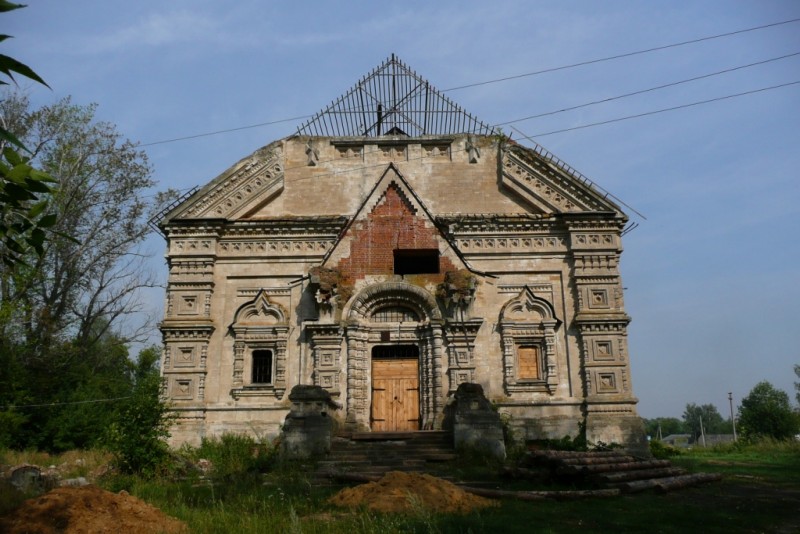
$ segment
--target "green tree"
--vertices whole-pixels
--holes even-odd
[[[149,231],[147,221],[173,193],[153,195],[149,190],[154,186],[146,156],[118,134],[114,126],[94,120],[95,106],[77,106],[68,99],[32,111],[27,98],[11,93],[0,103],[0,117],[15,137],[32,148],[28,165],[45,169],[57,182],[58,188],[41,194],[53,214],[50,234],[35,246],[20,250],[17,262],[0,263],[0,387],[0,423],[7,422],[7,430],[0,430],[0,440],[19,448],[34,446],[51,450],[95,444],[105,418],[114,408],[106,404],[64,404],[117,397],[130,390],[132,379],[126,376],[127,342],[143,338],[152,325],[144,324],[132,329],[129,318],[141,309],[138,297],[140,290],[154,284],[144,265],[146,257],[139,248]],[[12,408],[14,407],[56,403],[59,407]]]
[[[794,385],[796,392],[796,400],[798,404],[799,407],[800,405],[800,382],[795,382]],[[794,371],[797,377],[800,378],[800,365],[795,365],[794,367]]]
[[[134,386],[131,398],[122,404],[108,430],[106,441],[108,448],[114,455],[116,466],[124,473],[138,473],[146,476],[155,474],[167,459],[169,450],[166,440],[169,436],[170,417],[169,407],[160,397],[162,383],[158,367],[159,353],[157,347],[151,347],[140,352],[134,372]]]
[[[800,429],[800,421],[797,414],[791,408],[788,394],[781,390],[775,389],[767,380],[758,383],[742,401],[738,411],[739,428],[741,433],[748,438],[768,437],[780,440],[792,438]]]
[[[662,437],[666,437],[672,434],[681,434],[686,433],[685,423],[679,419],[672,417],[661,417],[657,418],[644,420],[646,434],[652,438],[656,438],[660,427]]]
[[[55,216],[48,212],[48,201],[46,197],[54,193],[52,184],[54,180],[45,173],[31,165],[31,158],[19,152],[30,152],[11,130],[4,117],[0,122],[0,263],[10,269],[23,263],[25,255],[31,250],[41,256],[46,237],[46,230],[55,223]],[[0,55],[0,71],[6,78],[0,78],[0,85],[8,85],[15,81],[14,73],[47,86],[47,85],[34,71],[24,64],[6,55]],[[25,6],[0,0],[0,13],[20,8]],[[7,35],[0,35],[0,42],[11,37]]]
[[[694,440],[699,441],[701,434],[701,419],[702,421],[702,427],[706,434],[728,433],[730,426],[726,423],[713,404],[698,405],[694,403],[690,403],[686,405],[683,417],[686,431],[692,435]]]

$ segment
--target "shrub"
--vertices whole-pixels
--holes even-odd
[[[664,443],[658,440],[651,440],[649,443],[649,449],[654,458],[659,459],[667,459],[682,454],[680,450],[677,448]]]
[[[169,450],[166,440],[169,436],[170,417],[169,408],[160,398],[161,379],[156,365],[158,354],[155,348],[144,349],[140,354],[136,372],[136,380],[132,395],[120,408],[108,430],[104,441],[107,448],[114,456],[114,465],[123,473],[131,473],[140,474],[146,477],[154,475],[166,466]]]
[[[225,433],[219,437],[207,438],[203,439],[199,448],[188,450],[188,455],[195,461],[202,459],[208,460],[211,464],[211,476],[216,479],[231,479],[247,474],[254,474],[266,471],[274,465],[277,457],[277,448],[257,442],[253,437],[241,434]]]

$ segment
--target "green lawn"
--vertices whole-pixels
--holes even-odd
[[[527,502],[509,499],[501,501],[499,507],[464,516],[432,514],[420,509],[406,515],[382,515],[359,510],[342,510],[331,506],[325,501],[337,489],[313,487],[300,469],[270,476],[266,486],[258,476],[212,487],[192,487],[187,484],[133,482],[129,490],[189,524],[193,532],[471,532],[589,532],[749,532],[800,531],[800,446],[773,447],[720,451],[694,451],[674,459],[674,463],[694,471],[717,472],[724,474],[723,481],[662,495],[646,494],[587,500]]]
[[[769,444],[759,446],[693,451],[673,458],[673,462],[692,471],[717,472],[723,474],[723,481],[661,495],[652,493],[571,501],[535,501],[502,500],[497,507],[466,515],[433,514],[418,506],[413,513],[399,515],[371,513],[367,511],[335,508],[325,501],[339,488],[315,487],[303,468],[273,468],[267,475],[230,469],[212,485],[202,484],[196,479],[147,481],[134,477],[113,476],[100,482],[111,491],[126,490],[158,507],[168,514],[187,522],[192,532],[206,533],[289,532],[328,533],[460,532],[527,533],[600,532],[705,532],[800,532],[800,444]],[[455,465],[450,473],[464,475],[464,467]],[[474,478],[479,470],[473,464],[468,474]],[[521,487],[519,483],[499,484]]]

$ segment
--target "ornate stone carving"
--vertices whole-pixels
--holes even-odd
[[[524,237],[490,237],[458,238],[457,241],[460,249],[466,254],[495,254],[501,252],[513,252],[517,253],[531,251],[566,251],[565,238],[558,236],[528,236]]]
[[[183,218],[216,217],[226,217],[231,215],[241,207],[252,202],[255,198],[264,198],[277,193],[283,186],[282,149],[277,144],[268,149],[258,152],[248,159],[242,162],[226,177],[213,187],[200,199],[179,216]]]
[[[477,164],[481,158],[480,148],[477,144],[475,136],[468,136],[465,148],[468,154],[468,160],[470,164]]]
[[[248,396],[262,396],[271,394],[278,398],[282,397],[286,389],[286,348],[289,330],[287,313],[281,306],[270,301],[265,291],[260,291],[254,300],[243,305],[237,310],[231,329],[234,336],[234,358],[231,395],[236,399]],[[254,350],[271,350],[273,363],[272,384],[251,384],[245,371]]]
[[[453,321],[448,321],[444,326],[443,332],[446,343],[446,351],[448,358],[449,391],[454,392],[461,383],[472,382],[475,377],[475,366],[473,350],[476,336],[484,320],[479,318],[463,322]]]
[[[499,327],[501,336],[504,366],[504,383],[506,391],[509,395],[523,391],[536,391],[553,393],[558,380],[556,365],[556,346],[555,331],[561,323],[555,316],[552,304],[536,296],[530,288],[525,287],[516,298],[508,302],[501,310]],[[522,377],[519,361],[520,351],[524,347],[535,348],[539,372],[539,377]]]
[[[503,183],[515,190],[535,204],[562,212],[585,211],[618,211],[615,205],[603,202],[601,197],[596,193],[592,194],[590,187],[581,180],[577,180],[565,171],[554,164],[543,159],[531,157],[524,159],[513,150],[505,150],[502,157],[502,171]]]
[[[333,243],[333,239],[313,239],[281,240],[264,238],[257,240],[220,241],[219,246],[219,256],[262,256],[266,255],[273,256],[322,256],[329,250]]]
[[[312,356],[312,379],[314,385],[322,387],[332,395],[340,395],[340,385],[339,380],[341,365],[341,348],[343,340],[343,332],[338,324],[306,322],[305,327],[309,339]]]

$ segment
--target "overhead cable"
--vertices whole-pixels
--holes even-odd
[[[615,96],[553,111],[536,114],[521,118],[495,124],[493,126],[497,127],[557,114],[625,98],[687,83],[716,76],[727,73],[784,59],[800,55],[800,52],[793,53],[757,62],[726,69],[719,71],[686,79]]]
[[[536,71],[458,86],[442,90],[446,92],[480,86],[548,73],[624,58],[648,53],[716,39],[768,28],[792,23],[800,21],[800,18],[793,19],[725,33],[690,40],[616,55],[584,61],[572,64],[544,69]]]
[[[703,37],[691,40],[607,57],[585,61],[573,64],[550,68],[539,71],[532,72],[463,85],[443,90],[442,92],[452,91],[472,87],[496,83],[540,74],[568,69],[590,64],[643,54],[651,52],[720,38],[773,27],[798,22],[800,18],[787,20],[773,23],[715,35]],[[275,120],[239,127],[208,132],[150,142],[136,145],[140,147],[146,147],[211,136],[272,125],[286,122],[307,119],[314,115],[304,115],[295,117]]]
[[[638,118],[691,107],[729,99],[785,87],[800,84],[800,80],[782,84],[724,96],[671,107],[627,116],[583,125],[567,128],[526,136],[525,138],[535,142],[535,138],[582,129]]]

